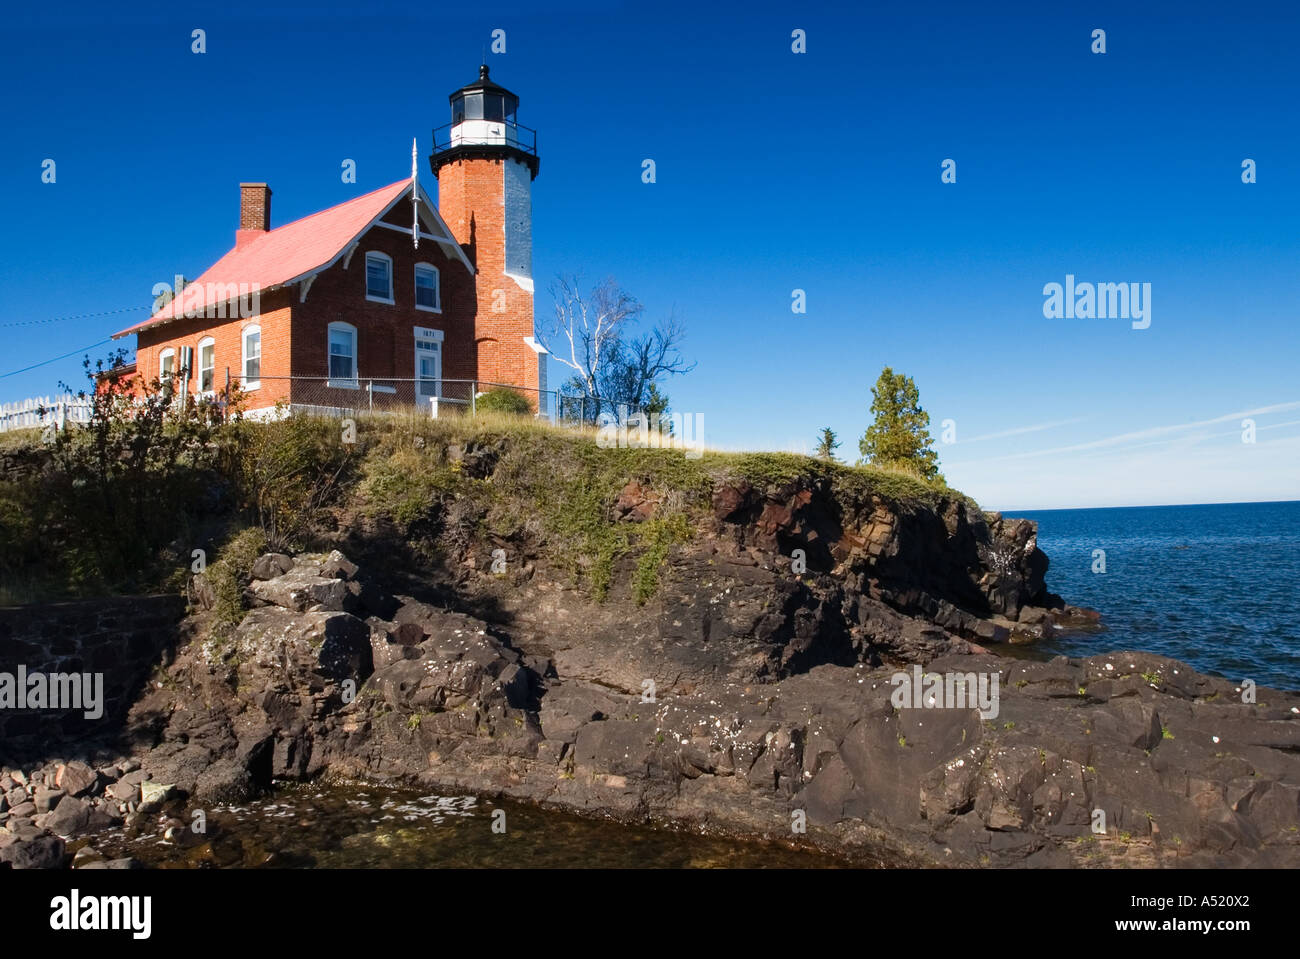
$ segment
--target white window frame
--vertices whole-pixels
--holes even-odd
[[[343,389],[359,389],[358,368],[358,357],[359,341],[356,325],[341,321],[328,323],[326,348],[327,362],[326,370],[328,387]],[[335,332],[345,332],[351,337],[351,345],[352,377],[335,378],[330,368],[330,361],[332,357],[331,346]]]
[[[442,377],[443,369],[444,335],[443,331],[428,328],[413,327],[413,336],[414,340],[429,339],[438,342],[438,375],[436,379],[436,389],[435,396],[441,397]],[[414,374],[416,399],[417,403],[424,398],[420,393],[420,382],[423,378],[420,369],[420,349],[414,348]]]
[[[365,260],[366,266],[363,278],[365,293],[367,301],[395,305],[394,292],[394,286],[395,278],[393,261],[390,256],[379,251],[367,251]],[[369,286],[369,264],[372,257],[386,262],[388,273],[388,296],[383,298],[372,295]]]
[[[413,275],[413,292],[415,296],[415,308],[421,311],[441,314],[441,283],[440,272],[436,266],[427,262],[419,262],[415,264]],[[434,306],[430,307],[421,305],[418,301],[419,280],[419,273],[422,268],[432,272],[434,279]]]
[[[258,389],[260,384],[262,349],[260,324],[248,324],[241,331],[241,350],[240,383],[242,390],[247,391]],[[259,364],[259,371],[257,380],[248,380],[247,375],[247,365],[250,358],[248,351],[248,338],[254,334],[258,336],[259,347],[257,357]]]
[[[172,378],[173,387],[175,384],[175,377],[178,372],[177,367],[177,357],[175,349],[170,347],[162,350],[159,354],[159,381],[162,386],[167,386],[169,381],[169,377]],[[165,360],[172,360],[170,373],[164,369]]]
[[[215,339],[209,335],[199,340],[196,349],[196,364],[197,368],[196,385],[196,393],[206,396],[214,396],[216,383],[215,376]],[[211,382],[207,391],[202,388],[204,370],[203,359],[203,350],[210,347],[212,351],[212,365],[208,368],[211,372]]]

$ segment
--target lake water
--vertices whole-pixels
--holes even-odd
[[[1300,583],[1300,502],[1007,512],[1039,523],[1039,544],[1052,562],[1047,574],[1048,588],[1073,604],[1099,609],[1107,629],[1096,634],[1061,636],[1038,645],[1039,650],[1076,656],[1131,649],[1177,658],[1202,671],[1288,689],[1300,689],[1300,619],[1297,615],[1297,587]],[[1093,572],[1095,550],[1104,550],[1105,573]]]
[[[542,810],[527,804],[491,802],[470,796],[444,796],[407,788],[358,783],[285,784],[263,798],[241,805],[216,807],[208,811],[205,834],[186,833],[179,842],[164,841],[161,827],[152,822],[134,838],[118,832],[98,838],[92,844],[110,858],[132,857],[152,868],[830,868],[851,865],[835,857],[794,848],[778,842],[746,842],[684,830],[648,828]],[[504,832],[493,832],[497,810],[505,812]],[[858,867],[884,864],[856,861]]]

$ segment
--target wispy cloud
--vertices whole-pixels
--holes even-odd
[[[1123,433],[1083,443],[1009,454],[962,462],[967,463],[1015,460],[1093,451],[1105,451],[1120,447],[1128,449],[1179,442],[1196,441],[1188,432],[1219,424],[1300,408],[1300,401],[1292,401],[1223,415],[1199,421],[1155,427]],[[1274,424],[1280,426],[1289,424]]]
[[[959,440],[957,445],[962,445],[995,439],[1044,431],[1085,421],[1088,417],[1076,417],[1068,419],[999,431]]]

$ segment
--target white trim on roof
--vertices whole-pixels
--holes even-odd
[[[411,231],[410,227],[391,223],[386,221],[378,221],[375,226],[382,227],[409,235]],[[431,240],[447,246],[457,245],[453,240],[449,240],[421,230],[419,234],[421,238]]]
[[[282,282],[265,287],[261,292],[269,292],[291,286],[328,269],[346,255],[345,269],[362,236],[371,229],[403,198],[409,197],[412,183],[408,180],[405,185],[385,207],[342,246],[331,259]],[[448,248],[465,266],[472,276],[477,272],[421,185],[416,184],[420,199],[420,214],[431,232],[422,235]],[[173,316],[144,324],[115,335],[112,339],[118,339],[162,326],[183,317],[176,316],[173,309]],[[313,216],[335,208],[328,207]]]
[[[426,209],[433,219],[428,225],[442,232],[443,236],[449,240],[459,258],[473,276],[476,272],[464,251],[454,239],[449,228],[433,206],[426,192],[417,184],[420,195],[422,217]],[[412,184],[408,181],[406,186],[369,222],[352,236],[353,243],[375,226],[401,200],[409,196]],[[346,245],[329,261],[288,280],[279,285],[287,286],[300,280],[309,273],[323,272],[335,264],[348,251]],[[440,244],[444,240],[435,235],[434,237]]]

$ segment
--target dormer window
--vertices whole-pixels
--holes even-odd
[[[366,257],[366,296],[367,300],[389,304],[393,304],[392,259],[385,254],[378,252],[367,252]]]

